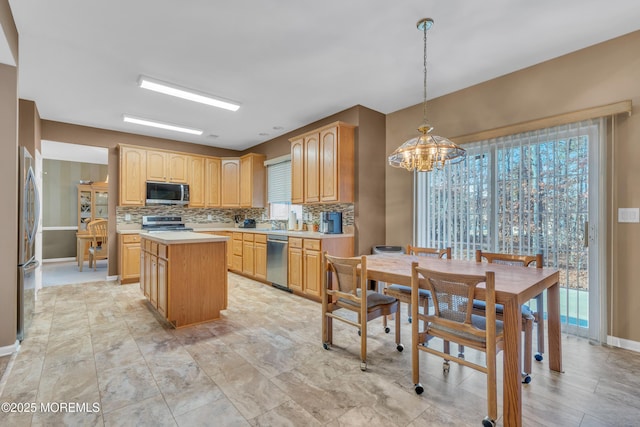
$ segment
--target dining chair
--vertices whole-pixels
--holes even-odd
[[[541,325],[542,315],[542,300],[541,295],[537,297],[538,312],[533,312],[528,305],[521,305],[522,321],[522,330],[524,333],[524,344],[522,382],[526,384],[531,383],[532,359],[532,348],[533,326],[534,322],[538,324],[537,331],[538,351],[535,356],[536,360],[541,361],[544,350],[544,329]],[[490,263],[507,265],[521,267],[530,267],[534,262],[537,268],[543,268],[543,254],[532,255],[510,254],[484,252],[480,250],[476,250],[476,262],[482,262],[483,259]],[[479,300],[474,300],[474,313],[480,315],[485,315],[486,308],[484,302]],[[499,320],[503,319],[504,307],[500,304],[496,304],[496,315]]]
[[[396,298],[401,302],[407,304],[407,313],[409,323],[412,323],[411,308],[411,287],[397,284],[391,284],[383,288],[383,293]],[[451,248],[449,247],[443,249],[420,247],[409,245],[407,245],[406,254],[411,255],[451,259]],[[430,302],[430,298],[429,291],[422,289],[420,292],[420,299],[419,301],[424,310],[428,309]],[[383,320],[383,324],[386,329],[386,316]]]
[[[97,219],[92,221],[87,224],[87,229],[90,233],[92,237],[91,245],[89,249],[89,267],[93,267],[94,271],[97,269],[97,259],[108,259],[108,221],[104,219]]]
[[[356,327],[360,336],[360,342],[361,370],[365,371],[367,367],[367,322],[378,317],[398,313],[399,302],[396,298],[368,289],[366,256],[345,258],[330,256],[324,251],[322,261],[323,268],[322,289],[322,336],[324,349],[328,350],[333,343],[333,320],[335,319]],[[397,351],[402,352],[405,347],[401,344],[400,323],[400,317],[396,315],[395,337]],[[346,313],[351,312],[356,314],[356,321]],[[340,312],[340,308],[348,312]]]
[[[497,372],[496,355],[503,350],[503,322],[496,319],[495,310],[495,272],[487,272],[483,275],[469,275],[442,272],[421,268],[417,262],[413,262],[411,282],[412,314],[415,320],[412,324],[412,376],[415,392],[420,395],[425,391],[420,382],[419,352],[424,351],[444,358],[443,374],[448,374],[450,361],[475,369],[487,375],[486,387],[488,414],[482,421],[483,426],[494,426],[497,418]],[[486,362],[482,364],[451,355],[448,350],[447,342],[453,342],[486,353]],[[486,317],[473,314],[473,305],[475,290],[479,283],[485,283],[486,307]],[[421,313],[419,309],[419,292],[422,287],[430,291],[434,309],[431,313],[427,312]],[[434,336],[443,340],[442,351],[429,343]]]

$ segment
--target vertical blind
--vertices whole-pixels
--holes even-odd
[[[267,173],[268,203],[290,203],[291,199],[291,161],[285,161],[267,166]]]

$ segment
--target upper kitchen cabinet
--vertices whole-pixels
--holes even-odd
[[[190,156],[184,154],[171,152],[159,151],[147,151],[146,168],[146,181],[182,183],[187,183],[188,179],[189,160]]]
[[[267,156],[251,153],[240,157],[240,207],[252,207],[261,208],[265,206],[265,197],[266,171],[264,163]]]
[[[341,122],[336,122],[291,139],[292,197],[292,203],[353,203],[354,199],[354,126]]]
[[[188,172],[189,180],[188,182],[189,186],[189,207],[205,207],[206,179],[205,167],[206,159],[205,157],[197,156],[190,156],[188,160],[189,164]]]
[[[205,158],[205,207],[221,207],[221,158]]]
[[[221,159],[221,207],[239,207],[240,203],[240,159]]]
[[[119,206],[144,206],[146,197],[146,188],[145,184],[146,172],[146,160],[147,150],[137,147],[122,145],[119,146]]]

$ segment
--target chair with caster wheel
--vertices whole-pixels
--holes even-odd
[[[399,301],[393,297],[367,289],[367,277],[366,256],[347,258],[330,256],[324,251],[322,261],[323,274],[322,279],[322,331],[323,347],[328,350],[333,343],[333,320],[336,319],[358,328],[358,332],[360,336],[361,370],[365,371],[367,367],[367,322],[379,317],[398,313]],[[395,335],[396,339],[396,349],[401,352],[404,348],[400,340],[400,317],[396,315]],[[347,312],[338,310],[346,310],[356,314],[357,320],[355,321],[348,317]]]
[[[538,351],[535,356],[536,360],[541,361],[544,348],[544,328],[538,320],[542,318],[542,293],[536,297],[538,312],[533,312],[528,305],[521,306],[522,316],[522,330],[524,333],[524,344],[523,361],[522,382],[526,384],[531,383],[532,359],[532,348],[533,324],[538,323],[537,333],[538,339]],[[543,268],[543,257],[541,253],[534,256],[514,254],[490,253],[476,250],[476,262],[482,262],[483,259],[490,263],[506,265],[517,267],[529,267],[535,263],[536,268]],[[485,309],[484,301],[475,300],[474,303],[474,314],[485,316]],[[498,320],[502,320],[504,307],[499,304],[496,307],[496,315]]]
[[[419,380],[419,352],[424,351],[444,358],[443,374],[448,374],[450,360],[487,374],[487,397],[488,415],[483,420],[483,425],[494,425],[497,418],[496,354],[503,350],[503,321],[496,320],[495,307],[495,272],[488,272],[481,276],[439,272],[422,268],[415,261],[412,265],[412,314],[414,318],[412,325],[412,376],[416,393],[421,394],[425,391]],[[483,365],[449,354],[446,342],[453,342],[486,353],[486,363]],[[481,283],[485,283],[486,307],[486,317],[473,314],[473,304],[476,286]],[[434,309],[432,314],[419,312],[419,291],[422,287],[429,290],[432,297]],[[427,346],[427,341],[435,337],[443,339],[443,349],[439,350],[433,346]]]

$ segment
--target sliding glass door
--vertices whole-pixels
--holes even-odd
[[[600,307],[598,285],[599,218],[601,181],[603,176],[599,162],[599,152],[604,146],[600,135],[605,133],[600,119],[563,126],[467,144],[467,159],[462,163],[447,166],[441,171],[416,174],[415,243],[420,246],[435,247],[451,246],[454,258],[474,259],[475,249],[494,252],[532,254],[543,253],[546,266],[560,269],[563,329],[579,335],[600,339]]]

